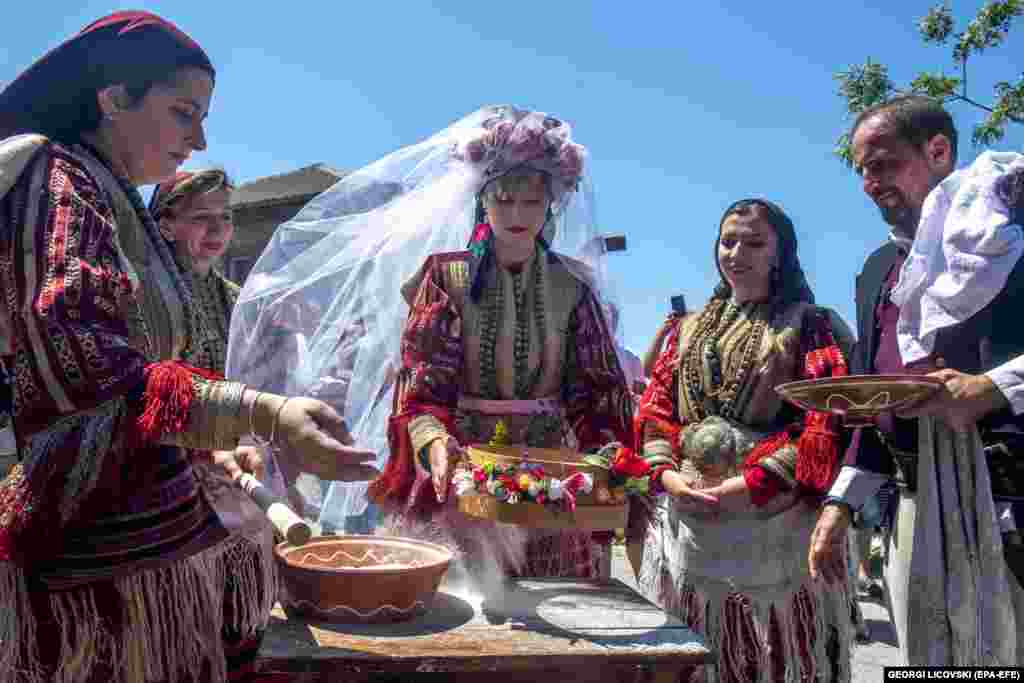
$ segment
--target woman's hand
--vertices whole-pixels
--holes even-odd
[[[718,501],[720,510],[732,512],[740,512],[750,510],[754,508],[746,481],[743,476],[736,476],[727,479],[717,486],[699,491],[699,493],[713,497]]]
[[[434,439],[429,448],[429,459],[431,467],[431,476],[436,496],[439,503],[444,503],[447,497],[447,492],[454,467],[465,453],[454,437]]]
[[[214,451],[210,453],[213,464],[220,466],[234,482],[244,473],[248,473],[259,479],[263,476],[263,463],[262,456],[257,448],[250,446],[239,446],[235,451]]]
[[[299,468],[327,481],[367,481],[379,474],[373,465],[376,460],[376,453],[354,447],[345,421],[327,404],[312,398],[286,398],[263,393],[254,408],[254,422],[258,433],[266,439],[273,433],[276,444],[282,446],[285,453],[295,458]]]
[[[691,486],[691,482],[680,473],[675,471],[665,471],[661,478],[662,486],[666,492],[676,498],[679,505],[685,510],[699,516],[717,516],[720,509],[720,502],[717,497],[706,492],[695,489]]]

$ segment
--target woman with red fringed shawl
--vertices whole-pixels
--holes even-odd
[[[851,635],[848,597],[841,590],[811,581],[805,559],[818,504],[839,468],[844,435],[835,417],[799,410],[783,403],[773,388],[788,381],[845,375],[851,334],[834,312],[815,306],[798,259],[796,234],[789,218],[773,203],[756,199],[737,202],[724,213],[715,244],[715,258],[722,280],[705,309],[678,322],[670,334],[635,417],[638,449],[652,466],[651,488],[661,495],[646,526],[639,584],[647,597],[701,633],[718,660],[705,668],[707,681],[848,681]]]
[[[458,512],[450,485],[453,465],[464,445],[489,442],[500,422],[506,426],[509,444],[593,451],[615,440],[630,444],[633,402],[587,267],[550,249],[555,223],[573,199],[583,173],[583,149],[569,140],[569,125],[554,118],[505,106],[484,122],[478,137],[457,144],[453,175],[466,171],[473,180],[465,186],[466,200],[476,199],[477,226],[467,251],[433,254],[402,291],[411,307],[401,340],[401,357],[389,430],[390,457],[382,476],[371,485],[370,496],[386,510],[384,527],[389,533],[437,540],[456,548],[467,569],[476,579],[503,575],[596,577],[600,550],[587,533],[527,530],[471,519]],[[445,192],[449,184],[438,182],[436,192]],[[557,230],[571,230],[563,220]]]
[[[225,527],[203,494],[192,468],[192,458],[208,458],[212,450],[233,450],[244,433],[288,445],[308,469],[329,478],[366,477],[374,471],[361,464],[374,455],[342,446],[349,436],[341,419],[326,404],[254,391],[192,366],[205,342],[203,311],[192,303],[191,267],[179,267],[135,187],[169,180],[193,150],[205,149],[203,126],[214,86],[214,68],[201,48],[172,24],[146,12],[122,12],[98,20],[36,62],[0,92],[0,366],[10,381],[2,384],[3,402],[12,406],[19,461],[0,487],[0,679],[6,682],[213,682],[249,680],[260,634],[235,634],[227,617],[241,597],[227,591],[232,560],[224,551]]]

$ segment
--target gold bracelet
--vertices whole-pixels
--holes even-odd
[[[237,446],[239,434],[242,430],[238,424],[246,385],[235,382],[225,382],[226,386],[223,400],[224,413],[218,436],[218,444],[233,450]]]
[[[291,399],[291,397],[286,397],[282,402],[276,411],[271,430],[270,441],[271,444],[276,444],[276,437],[281,413],[286,405]]]
[[[250,435],[256,444],[262,446],[267,444],[267,440],[257,434],[255,427],[254,412],[260,397],[265,392],[257,391],[253,400],[250,404],[249,413],[249,423]]]

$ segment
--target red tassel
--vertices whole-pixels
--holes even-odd
[[[797,444],[798,454],[796,472],[797,482],[817,493],[825,492],[831,484],[837,472],[840,463],[838,435],[829,428],[829,415],[811,412],[807,417],[804,430]]]
[[[169,361],[149,365],[146,369],[146,385],[144,395],[144,409],[136,420],[136,436],[140,442],[156,442],[162,435],[182,432],[187,424],[190,407],[194,399],[193,373],[189,367],[183,364]]]
[[[582,472],[577,472],[563,481],[563,497],[570,512],[575,512],[576,506],[576,495],[583,486],[585,480],[585,476]]]

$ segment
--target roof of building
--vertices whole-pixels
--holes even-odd
[[[323,163],[318,163],[285,173],[256,179],[242,184],[232,192],[231,204],[234,209],[264,207],[301,200],[305,201],[329,188],[347,174]]]

